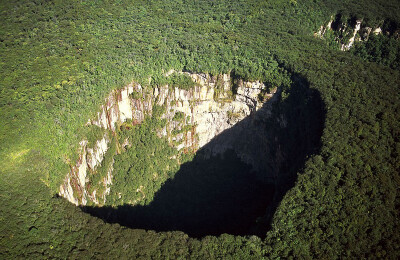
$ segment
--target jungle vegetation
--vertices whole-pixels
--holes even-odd
[[[75,258],[183,258],[232,258],[236,259],[285,258],[380,258],[399,259],[400,249],[400,175],[400,82],[398,40],[378,37],[363,45],[357,45],[351,52],[343,52],[331,47],[323,40],[313,37],[313,33],[332,16],[341,12],[366,19],[376,24],[385,19],[399,25],[400,7],[397,0],[376,1],[360,0],[335,1],[291,0],[268,1],[254,0],[187,0],[167,1],[145,0],[91,1],[78,0],[28,1],[0,1],[0,247],[0,257],[8,259]],[[325,113],[320,149],[306,160],[303,167],[297,171],[293,187],[283,196],[263,236],[225,234],[197,239],[178,231],[157,232],[107,223],[88,214],[56,195],[59,186],[69,169],[68,162],[76,161],[79,142],[92,131],[85,124],[89,118],[93,118],[110,90],[123,87],[134,80],[149,89],[153,86],[148,80],[149,76],[160,79],[170,69],[214,74],[234,72],[239,78],[269,82],[274,85],[284,84],[288,78],[298,75],[305,79],[310,89],[318,93],[324,105]],[[164,142],[140,129],[157,123],[149,120],[134,133],[158,144],[152,148],[172,153]],[[184,83],[184,87],[191,87],[185,78],[175,78],[176,84]],[[171,164],[171,170],[178,165],[158,159],[160,163]],[[166,171],[164,177],[172,178],[174,173]],[[145,153],[141,161],[150,163]],[[162,185],[161,181],[154,183],[156,189]],[[121,159],[120,168],[125,168]]]

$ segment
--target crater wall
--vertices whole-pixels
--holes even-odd
[[[206,74],[196,74],[185,72],[169,72],[168,74],[175,73],[186,74],[195,82],[195,86],[187,90],[168,85],[152,88],[145,88],[134,82],[121,89],[110,93],[94,119],[89,120],[86,125],[100,128],[104,133],[101,137],[94,141],[83,139],[80,143],[78,160],[70,165],[70,170],[60,188],[59,194],[76,205],[86,205],[90,202],[100,205],[104,204],[112,184],[113,174],[112,162],[107,166],[106,173],[95,185],[102,188],[89,187],[93,184],[92,178],[97,172],[104,159],[119,126],[129,119],[135,124],[139,124],[148,116],[152,116],[154,104],[166,109],[161,116],[166,122],[165,126],[157,131],[158,137],[166,137],[171,145],[182,152],[195,152],[207,144],[216,136],[240,122],[245,118],[251,117],[258,111],[257,118],[267,119],[271,114],[271,105],[264,105],[274,103],[273,95],[278,91],[276,87],[269,92],[264,84],[258,81],[248,82],[238,79],[234,79],[228,74],[213,76]],[[213,141],[212,149],[207,149],[207,154],[215,154],[222,153],[228,149],[234,149],[242,159],[257,168],[262,166],[256,155],[260,152],[253,147],[261,147],[260,139],[253,138],[253,143],[247,138],[241,135],[239,130],[230,136],[238,141],[226,140]],[[117,144],[116,154],[122,151],[124,146],[129,145],[129,139],[122,144]],[[242,129],[256,126],[252,120],[246,120],[247,123],[242,123]],[[255,127],[254,136],[258,134]],[[260,131],[259,136],[263,136]]]

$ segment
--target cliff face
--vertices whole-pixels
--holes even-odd
[[[329,22],[325,25],[321,25],[320,30],[313,35],[320,38],[324,38],[325,35],[329,30],[334,32],[335,36],[335,40],[340,44],[340,49],[343,51],[348,51],[353,45],[356,39],[357,41],[368,40],[369,36],[373,29],[368,27],[363,27],[361,31],[362,20],[356,20],[354,25],[349,24],[345,23],[341,23],[337,21],[336,22],[332,16]],[[379,27],[373,31],[377,34],[382,33]]]
[[[333,15],[330,19],[326,24],[322,25],[318,31],[314,33],[314,36],[320,38],[325,38],[325,37],[329,31],[333,33],[335,41],[339,43],[342,51],[349,51],[356,41],[362,42],[363,41],[368,41],[371,34],[378,35],[382,34],[389,37],[393,37],[396,39],[400,38],[400,28],[392,28],[389,30],[382,30],[382,25],[391,22],[389,21],[382,21],[380,26],[372,27],[368,26],[362,19],[357,19],[353,18],[348,20],[343,20],[340,14],[339,14],[334,17]]]
[[[129,118],[136,124],[140,124],[144,119],[146,115],[152,115],[153,105],[163,106],[165,110],[161,117],[166,119],[166,126],[157,132],[160,137],[167,137],[170,144],[180,151],[190,151],[194,152],[201,148],[219,134],[262,108],[267,118],[271,109],[263,107],[263,103],[275,95],[276,89],[266,94],[266,86],[260,82],[245,82],[241,80],[234,80],[227,74],[212,77],[206,74],[193,74],[184,72],[197,84],[194,88],[186,90],[166,85],[152,89],[144,89],[140,84],[132,83],[122,89],[110,93],[97,115],[94,119],[88,121],[88,125],[100,127],[104,132],[104,136],[95,141],[89,143],[87,139],[80,142],[79,158],[74,165],[70,165],[70,170],[60,188],[60,195],[77,205],[86,205],[89,201],[98,204],[104,204],[112,184],[113,172],[112,163],[106,166],[106,175],[97,181],[101,188],[90,187],[91,179],[103,163],[105,155],[112,145],[112,137],[116,135],[116,128]],[[214,145],[213,153],[220,153],[227,149],[236,147],[229,147],[221,143],[221,145]],[[244,152],[238,155],[250,161],[252,149],[246,149],[250,152]],[[183,118],[179,122],[174,118],[179,115]],[[129,140],[125,141],[122,147],[129,144]]]

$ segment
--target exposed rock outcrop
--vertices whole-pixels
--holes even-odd
[[[335,41],[339,43],[342,51],[349,51],[356,41],[367,41],[372,33],[375,35],[383,34],[388,35],[394,34],[388,31],[383,32],[380,26],[374,28],[370,27],[363,23],[363,19],[355,19],[353,18],[346,21],[342,21],[342,17],[339,13],[336,17],[332,16],[328,22],[324,25],[322,25],[318,31],[314,33],[314,36],[320,38],[324,38],[328,31],[332,31],[335,36]]]
[[[136,124],[142,123],[146,115],[151,115],[154,104],[165,107],[165,111],[161,116],[167,120],[166,126],[157,132],[160,137],[167,137],[170,144],[180,151],[196,151],[212,140],[215,136],[228,129],[261,108],[264,102],[272,97],[276,93],[276,88],[269,93],[266,93],[266,86],[261,82],[244,82],[240,80],[233,80],[229,74],[225,74],[213,77],[207,74],[193,74],[185,72],[179,72],[190,76],[196,84],[192,89],[186,90],[166,85],[152,89],[143,87],[138,84],[132,83],[122,89],[112,92],[106,99],[95,119],[89,120],[88,124],[102,128],[106,133],[101,139],[96,141],[92,147],[88,147],[88,141],[84,140],[80,143],[79,158],[68,174],[60,188],[60,195],[77,205],[85,205],[90,201],[96,204],[103,204],[110,191],[110,185],[112,185],[112,163],[107,170],[107,175],[100,180],[101,190],[93,190],[89,193],[90,179],[95,173],[102,162],[111,142],[110,136],[115,135],[117,127],[129,118]],[[212,153],[218,153],[232,147],[222,145],[218,149],[214,149]],[[183,113],[184,117],[182,120],[174,120],[175,113]],[[269,109],[263,108],[267,114]],[[128,139],[124,145],[130,144]],[[246,157],[245,153],[238,156]],[[176,73],[172,70],[169,74]],[[232,93],[234,88],[236,93]]]

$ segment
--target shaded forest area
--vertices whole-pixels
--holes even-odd
[[[132,228],[160,231],[182,231],[192,237],[203,237],[207,235],[220,235],[225,233],[235,235],[250,235],[250,227],[255,224],[257,218],[264,215],[266,210],[272,199],[274,190],[272,184],[264,183],[257,178],[255,173],[251,171],[251,166],[241,162],[234,152],[230,151],[221,156],[213,157],[209,159],[200,159],[198,154],[192,162],[183,164],[173,179],[168,180],[155,195],[154,199],[149,205],[143,206],[122,205],[115,208],[110,206],[100,207],[84,207],[84,211],[100,217],[110,223],[117,223]]]

